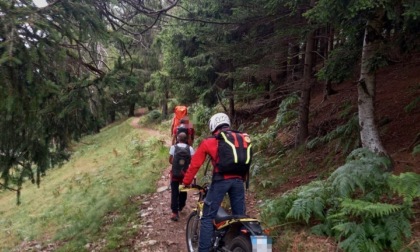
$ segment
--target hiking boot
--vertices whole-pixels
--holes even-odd
[[[177,213],[172,213],[171,218],[169,218],[173,221],[178,221],[179,217]]]

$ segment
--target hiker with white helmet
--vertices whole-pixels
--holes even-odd
[[[200,252],[209,251],[212,245],[211,238],[213,231],[213,219],[215,218],[220,205],[226,193],[229,195],[231,209],[233,215],[245,215],[245,193],[244,182],[248,172],[251,159],[251,145],[249,136],[247,134],[231,130],[231,123],[229,117],[223,113],[217,113],[210,118],[209,123],[209,128],[212,135],[201,142],[196,150],[194,155],[182,181],[185,186],[189,186],[192,182],[199,169],[206,160],[207,155],[211,156],[211,160],[213,167],[213,173],[211,185],[204,202],[203,214],[201,219],[199,247]],[[240,169],[230,169],[236,166],[229,164],[229,169],[225,169],[223,163],[224,153],[232,152],[233,148],[234,156],[244,159],[243,164]],[[226,145],[228,149],[221,152],[223,138],[226,140],[233,135],[235,144],[240,147],[244,146],[243,150],[236,151],[232,144],[233,140]]]

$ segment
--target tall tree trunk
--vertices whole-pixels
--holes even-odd
[[[311,31],[307,34],[306,43],[305,55],[304,68],[303,83],[301,91],[300,103],[298,133],[296,139],[296,145],[298,146],[306,142],[308,136],[309,112],[310,101],[310,97],[312,82],[312,73],[313,59],[314,39],[315,31]],[[311,7],[314,6],[314,0],[311,0]]]
[[[325,65],[326,60],[327,61],[329,54],[329,47],[331,32],[331,27],[332,26],[328,25],[324,28],[324,33],[322,34],[323,38],[321,40],[320,54],[322,55],[323,59],[323,64]]]
[[[299,53],[301,57],[299,64],[300,65],[299,68],[300,71],[299,71],[302,75],[301,74],[301,78],[303,74],[304,75],[305,64],[306,50],[307,46],[306,39],[305,41],[301,47],[300,47],[299,51],[300,53]],[[305,51],[305,53],[301,53],[301,52]],[[314,37],[314,34],[313,35]]]
[[[288,74],[288,61],[289,63],[288,56],[289,46],[289,42],[288,40],[284,40],[283,42],[282,40],[282,45],[280,53],[280,57],[278,58],[276,63],[278,63],[279,67],[278,73],[276,77],[277,77],[277,82],[280,85],[284,84],[287,80]]]
[[[235,109],[234,84],[234,79],[230,77],[229,76],[228,83],[228,88],[230,93],[229,98],[229,113],[231,117],[231,119],[235,120]],[[231,73],[235,71],[235,68],[233,64],[233,60],[231,59],[230,59],[226,62],[228,63],[228,67],[227,71]]]
[[[234,93],[234,81],[231,77],[229,80],[229,88],[231,95],[230,93],[229,102],[229,112],[231,116],[231,118],[235,118],[235,110]]]
[[[298,72],[299,72],[299,57],[300,49],[296,41],[293,41],[293,45],[291,42],[289,49],[289,53],[290,61],[287,71],[288,73],[287,75],[289,76],[290,80],[295,80],[295,73]]]
[[[265,94],[264,99],[270,99],[270,92],[272,81],[271,75],[269,75],[266,82],[265,81],[264,89],[266,93],[266,96]]]
[[[319,28],[315,30],[314,35],[313,50],[314,54],[312,57],[312,65],[315,66],[323,59],[319,59],[320,57],[319,53],[320,51],[320,47],[321,39],[320,39],[322,32],[322,28]]]
[[[115,109],[113,109],[109,111],[109,123],[111,123],[115,122],[116,118],[116,113]]]
[[[327,44],[327,48],[326,48],[324,56],[327,61],[329,57],[329,53],[333,50],[334,44],[334,30],[331,25],[328,25],[327,28],[327,35],[326,33],[327,38],[326,40]],[[332,95],[337,93],[337,91],[332,88],[332,81],[329,79],[325,81],[325,87],[323,101],[327,100],[328,96]]]
[[[130,103],[129,106],[129,111],[128,115],[129,117],[133,117],[134,116],[135,108],[135,103]]]
[[[386,151],[382,144],[375,120],[375,108],[374,104],[375,100],[375,93],[376,83],[375,70],[371,70],[370,62],[381,42],[381,36],[383,24],[383,18],[385,11],[381,9],[376,12],[375,17],[368,21],[365,30],[364,40],[362,54],[360,78],[358,85],[358,113],[360,129],[360,134],[362,146],[367,148],[375,153],[386,154]]]

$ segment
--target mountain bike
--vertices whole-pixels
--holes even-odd
[[[214,229],[212,239],[212,252],[241,252],[264,251],[271,252],[271,244],[268,243],[269,237],[265,235],[259,221],[246,215],[231,215],[221,206],[214,221]],[[200,219],[203,213],[204,199],[209,188],[207,184],[201,186],[192,184],[190,187],[180,187],[180,191],[196,191],[198,195],[197,205],[188,218],[186,226],[186,239],[188,250],[190,252],[197,252],[199,243],[200,231]],[[258,251],[256,239],[258,241]]]

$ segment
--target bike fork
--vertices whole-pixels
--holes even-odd
[[[219,245],[219,243],[221,239],[221,237],[217,235],[215,238],[213,245],[213,250],[216,251],[217,251],[217,249]]]
[[[214,232],[214,236],[212,237],[214,237],[213,241],[214,239],[213,246],[213,250],[211,251],[226,251],[224,250],[220,250],[220,244],[221,246],[220,242],[221,242],[223,238],[226,233],[226,231],[222,231],[216,230]]]

